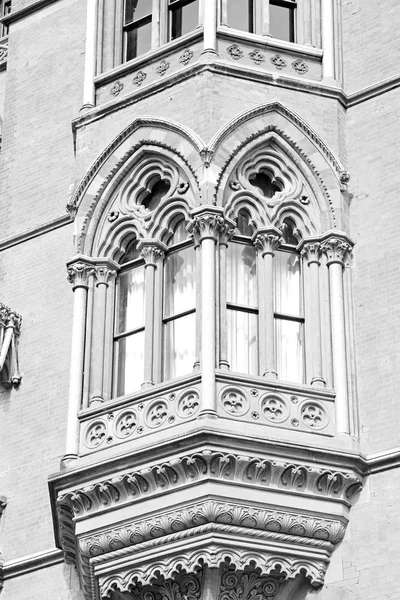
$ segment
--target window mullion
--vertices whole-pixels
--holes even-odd
[[[255,0],[259,7],[260,15],[261,31],[261,35],[267,36],[271,37],[270,29],[269,6],[269,0]],[[258,31],[255,32],[258,33]]]
[[[274,228],[258,231],[254,239],[254,244],[261,255],[260,263],[260,271],[261,275],[260,288],[263,292],[264,296],[259,308],[260,312],[260,339],[263,350],[263,356],[260,355],[260,371],[266,379],[277,379],[275,332],[274,313],[274,251],[278,246],[281,240],[281,232]]]
[[[105,401],[111,399],[112,395],[112,378],[113,366],[112,361],[114,341],[113,339],[114,327],[115,297],[115,276],[110,281],[107,289],[106,308],[105,335],[104,360],[103,381],[103,397]]]
[[[164,0],[153,0],[152,7],[152,29],[151,48],[154,49],[160,47],[165,41],[163,38],[162,33],[163,11],[162,4],[166,4]]]

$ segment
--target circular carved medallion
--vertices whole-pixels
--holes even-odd
[[[185,390],[181,395],[177,403],[177,411],[178,415],[182,418],[188,418],[192,416],[197,413],[200,407],[200,401],[199,394],[197,390]]]
[[[135,430],[137,426],[137,416],[135,412],[131,410],[121,412],[116,420],[114,428],[116,436],[120,438],[125,438],[131,435]]]
[[[289,412],[290,412],[285,400],[281,397],[277,395],[266,395],[261,400],[261,411],[264,417],[269,421],[275,423],[281,423],[285,421],[289,416]]]
[[[301,417],[304,424],[311,429],[315,430],[319,430],[324,428],[328,423],[329,419],[323,406],[315,402],[307,401],[302,405],[300,413]]]
[[[241,416],[248,412],[250,406],[248,401],[244,393],[240,390],[236,388],[225,388],[221,394],[221,402],[222,406],[226,413],[232,416]]]
[[[163,400],[156,400],[151,404],[147,410],[145,420],[146,423],[149,427],[154,428],[161,426],[166,420],[168,416],[168,407],[167,403]]]
[[[89,448],[96,448],[102,444],[105,440],[106,436],[106,425],[104,421],[98,420],[89,425],[89,427],[87,428],[84,440],[84,444]]]

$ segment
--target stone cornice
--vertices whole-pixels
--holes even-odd
[[[29,240],[35,238],[59,228],[73,223],[73,218],[68,214],[60,216],[24,231],[17,233],[2,240],[0,240],[0,252],[7,249]]]
[[[4,562],[2,567],[3,573],[3,579],[5,580],[24,575],[31,572],[37,571],[37,570],[50,567],[54,565],[62,563],[64,559],[62,551],[58,547],[50,550],[41,552],[35,554]]]
[[[13,10],[12,12],[0,19],[0,22],[7,26],[32,14],[60,0],[37,0],[18,10]]]

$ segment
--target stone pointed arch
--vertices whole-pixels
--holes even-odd
[[[302,174],[303,179],[311,189],[320,213],[323,217],[321,224],[316,225],[315,229],[320,232],[331,228],[347,229],[347,220],[345,216],[347,212],[346,199],[341,192],[345,189],[343,185],[349,178],[340,161],[321,138],[300,116],[278,101],[274,101],[248,110],[238,115],[217,132],[210,142],[208,149],[211,156],[214,170],[218,173],[215,196],[215,202],[219,205],[226,205],[226,186],[232,183],[232,172],[240,161],[250,157],[255,150],[272,144],[286,162],[289,169],[293,168]],[[297,189],[297,197],[300,198],[300,193]]]
[[[200,189],[197,172],[202,164],[200,153],[203,147],[203,142],[194,132],[173,121],[145,116],[137,118],[115,137],[113,141],[100,153],[79,184],[69,202],[67,209],[75,215],[76,231],[76,249],[80,254],[93,255],[96,233],[107,209],[111,210],[112,198],[118,188],[120,193],[127,185],[127,179],[132,168],[147,157],[147,163],[151,164],[151,156],[157,164],[157,169],[161,174],[161,163],[165,156],[170,165],[175,165],[177,172],[183,177],[178,181],[173,181],[179,198],[182,190],[188,184],[189,193],[200,195]],[[146,183],[141,183],[141,190],[146,191]]]

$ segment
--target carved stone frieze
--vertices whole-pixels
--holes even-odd
[[[236,44],[231,44],[227,49],[228,54],[235,60],[239,60],[243,58],[244,54],[243,50]]]
[[[186,48],[180,56],[178,61],[186,66],[194,56],[194,52],[191,49],[187,48]]]
[[[147,77],[147,74],[143,71],[141,70],[137,72],[132,81],[133,84],[137,86],[140,86]]]
[[[308,465],[294,464],[269,458],[254,456],[245,456],[211,450],[204,450],[197,453],[181,456],[160,464],[156,464],[139,470],[123,473],[78,489],[60,494],[56,503],[69,506],[75,516],[81,516],[151,494],[156,494],[172,488],[204,479],[231,481],[250,484],[273,489],[287,489],[292,491],[337,498],[348,504],[355,491],[361,487],[361,479],[352,472],[335,472]],[[334,485],[328,485],[324,482],[334,480]],[[158,418],[164,418],[162,413]]]
[[[249,53],[249,56],[254,63],[258,65],[259,65],[266,60],[265,55],[260,52],[259,50],[255,49]]]
[[[287,67],[287,63],[285,59],[284,59],[279,55],[277,54],[270,58],[270,62],[279,70],[281,70],[286,67]]]
[[[124,84],[120,81],[116,81],[112,87],[110,91],[110,93],[114,96],[118,96],[123,89],[124,88]]]

